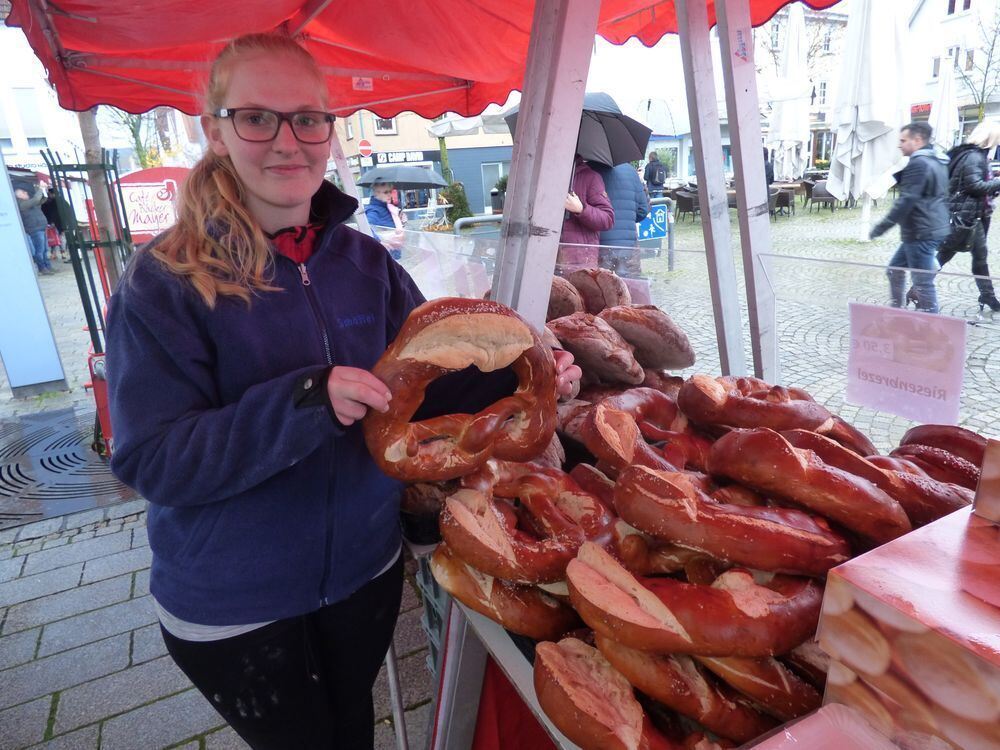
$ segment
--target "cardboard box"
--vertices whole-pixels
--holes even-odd
[[[852,749],[877,750],[896,750],[896,745],[877,732],[859,712],[848,706],[834,703],[823,707],[781,727],[765,736],[743,746],[742,750],[843,750]]]
[[[874,727],[903,748],[1000,749],[1000,528],[965,508],[835,568],[829,574],[818,633],[820,647],[833,658],[824,703],[841,703],[859,709]]]

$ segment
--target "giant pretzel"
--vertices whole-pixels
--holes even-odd
[[[441,536],[460,558],[484,573],[502,579],[524,583],[553,583],[564,580],[566,567],[586,539],[609,541],[614,517],[598,499],[581,489],[567,473],[533,463],[515,463],[490,460],[485,466],[462,479],[462,489],[447,498],[440,522]]]
[[[393,393],[387,413],[370,411],[363,421],[364,438],[373,457],[385,474],[406,481],[451,479],[469,473],[493,457],[522,462],[536,457],[552,438],[555,422],[555,367],[552,353],[523,319],[511,309],[493,301],[456,298],[443,298],[427,302],[412,311],[395,340],[371,370]],[[450,414],[416,422],[409,421],[422,403],[426,386],[441,375],[472,366],[486,373],[510,366],[519,379],[516,391],[475,415]]]

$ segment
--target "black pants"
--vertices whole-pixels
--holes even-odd
[[[195,642],[178,639],[161,628],[167,648],[172,658],[235,731],[255,750],[372,750],[374,742],[374,716],[372,689],[393,634],[401,600],[403,563],[402,555],[393,567],[345,600],[300,617],[285,619],[236,637],[210,642]]]
[[[989,218],[978,224],[974,229],[970,244],[971,258],[971,272],[976,276],[989,277],[990,273],[987,260],[988,256],[987,237],[989,226]],[[994,287],[992,281],[988,278],[976,278],[975,282],[981,296],[994,296]],[[938,262],[942,267],[954,257],[958,251],[941,249],[938,253]]]

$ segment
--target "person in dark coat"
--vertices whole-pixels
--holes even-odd
[[[71,262],[66,250],[64,234],[66,229],[62,219],[62,215],[70,216],[70,208],[68,204],[55,187],[48,191],[47,197],[40,207],[50,226],[54,228],[60,242],[51,248],[52,253],[58,251],[63,263]]]
[[[939,264],[943,266],[952,259],[957,252],[971,250],[971,268],[979,293],[978,304],[981,313],[988,306],[992,312],[1000,312],[1000,304],[989,276],[987,238],[993,208],[991,199],[1000,192],[1000,179],[990,179],[988,154],[1000,143],[1000,122],[982,122],[974,129],[965,142],[949,151],[949,209],[964,227],[973,226],[963,246],[947,241],[943,244],[937,255]]]
[[[643,178],[650,197],[662,197],[665,181],[667,177],[667,171],[665,165],[659,161],[658,154],[654,151],[649,153],[648,158],[649,160],[644,170]]]
[[[608,197],[614,210],[614,222],[611,228],[600,232],[599,266],[613,271],[623,276],[637,276],[641,273],[640,264],[640,253],[637,242],[636,223],[648,216],[650,205],[644,187],[635,169],[628,162],[612,167],[595,163],[591,167],[603,178]]]
[[[40,185],[14,181],[14,184],[18,207],[31,254],[40,275],[50,275],[54,272],[49,261],[45,231],[48,222],[40,207],[46,197],[42,190]]]
[[[934,313],[939,311],[934,279],[938,269],[936,254],[941,242],[949,235],[949,221],[946,197],[948,177],[944,163],[936,155],[930,145],[932,129],[926,122],[912,122],[901,130],[899,145],[903,155],[910,157],[907,166],[898,174],[899,196],[886,216],[871,229],[870,237],[875,239],[897,223],[900,228],[901,244],[890,260],[887,272],[890,284],[891,304],[896,307],[904,307],[905,267],[910,269],[917,309]]]
[[[770,158],[768,150],[765,146],[763,149],[763,154],[765,170],[765,177],[768,190],[770,190],[770,186],[774,181],[774,169],[773,162]]]
[[[600,232],[610,229],[614,223],[614,210],[608,198],[603,179],[579,155],[575,156],[572,189],[564,202],[565,214],[560,239],[560,246],[557,257],[557,266],[564,275],[582,268],[595,268],[598,262],[598,245],[600,241]]]

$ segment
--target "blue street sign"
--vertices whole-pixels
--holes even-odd
[[[639,240],[657,239],[667,237],[668,231],[669,212],[667,205],[664,204],[652,205],[649,215],[637,225],[638,231]]]

